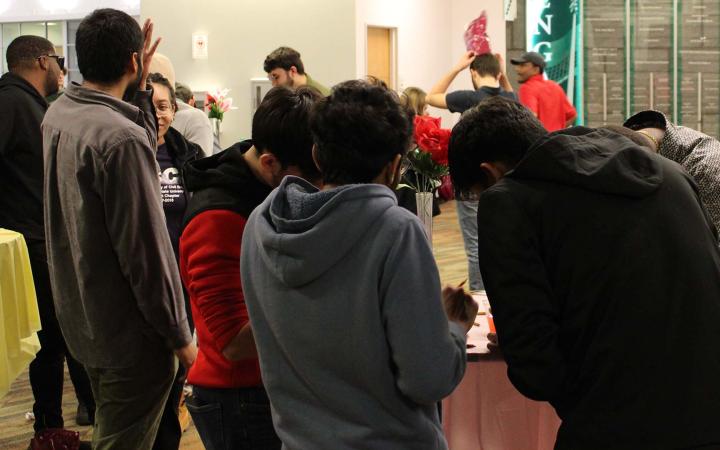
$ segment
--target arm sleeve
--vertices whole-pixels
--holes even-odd
[[[446,103],[449,111],[453,112],[457,112],[461,113],[474,106],[470,97],[471,91],[453,91],[453,92],[446,94]]]
[[[6,98],[6,96],[0,96],[0,103],[2,110],[0,113],[1,120],[0,121],[0,156],[7,156],[10,149],[10,140],[13,135],[14,121],[15,116],[17,113],[14,109],[15,103],[10,99]]]
[[[563,93],[564,104],[565,120],[566,122],[574,119],[577,117],[577,113],[575,109],[564,94],[564,91]]]
[[[691,176],[696,184],[696,190],[715,227],[720,229],[720,196],[717,191],[720,184],[720,143],[715,139],[698,132],[684,128],[683,142],[690,142],[694,150],[686,151],[687,155],[682,161],[678,161]]]
[[[500,345],[508,366],[508,376],[515,387],[527,397],[542,401],[553,401],[563,389],[566,372],[566,364],[559,346],[559,312],[553,297],[541,254],[538,241],[527,216],[513,200],[511,194],[503,191],[491,190],[481,194],[478,210],[478,249],[481,272],[492,308]]]
[[[539,112],[538,100],[535,94],[528,89],[526,85],[521,85],[519,91],[519,96],[520,102],[533,112],[537,116]]]
[[[185,309],[183,293],[177,265],[166,226],[160,193],[158,170],[153,151],[139,133],[119,143],[109,151],[110,155],[104,166],[105,173],[103,191],[106,227],[112,241],[116,255],[124,276],[132,287],[136,302],[145,319],[165,338],[172,349],[182,348],[192,340]]]
[[[157,148],[157,118],[152,100],[153,94],[153,90],[151,89],[141,91],[137,91],[133,100],[132,103],[139,108],[140,112],[136,123],[145,130],[147,135],[150,146],[153,149]]]
[[[392,360],[396,368],[396,385],[401,392],[417,404],[432,404],[449,395],[461,381],[466,367],[466,336],[462,327],[449,321],[442,307],[439,274],[422,226],[417,220],[411,220],[398,232],[397,239],[386,260],[380,286],[384,323]]]
[[[213,345],[221,352],[249,320],[241,284],[240,271],[240,261],[241,241],[246,221],[241,215],[225,210],[210,210],[202,213],[193,218],[184,230],[180,240],[180,261],[183,280],[188,291],[194,308],[213,337]]]

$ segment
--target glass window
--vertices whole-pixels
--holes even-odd
[[[68,44],[73,44],[74,46],[75,42],[76,33],[80,23],[80,20],[75,20],[73,21],[68,21],[67,23],[68,31],[67,29],[68,36],[67,34]]]
[[[63,22],[47,22],[47,39],[51,41],[56,47],[58,46],[62,47],[64,43],[63,30]]]
[[[29,22],[25,23],[20,23],[20,31],[22,35],[33,35],[37,36],[46,37],[46,27],[45,22]]]

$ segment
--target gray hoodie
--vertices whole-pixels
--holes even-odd
[[[464,329],[448,321],[441,304],[439,274],[420,221],[398,205],[392,190],[377,184],[349,185],[321,192],[302,179],[289,176],[249,217],[243,238],[241,264],[243,288],[258,349],[263,379],[272,403],[274,425],[286,449],[447,449],[435,403],[451,393],[464,375],[466,355]]]

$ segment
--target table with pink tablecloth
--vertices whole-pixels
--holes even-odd
[[[548,403],[529,400],[514,388],[507,377],[507,366],[501,356],[488,354],[487,345],[488,322],[482,305],[487,303],[481,295],[473,294],[481,305],[481,313],[468,337],[468,344],[473,345],[468,351],[468,362],[465,376],[453,394],[443,401],[443,425],[450,450],[552,450],[560,421],[554,410]]]

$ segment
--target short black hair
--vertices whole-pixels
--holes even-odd
[[[181,83],[177,82],[175,84],[175,93],[178,98],[185,103],[188,103],[190,99],[194,96],[194,94],[189,87]]]
[[[167,88],[169,91],[171,103],[174,109],[177,110],[177,104],[175,90],[169,80],[159,73],[151,73],[148,77],[148,82],[152,85],[161,85]]]
[[[265,72],[268,73],[277,68],[281,68],[284,70],[290,70],[292,66],[295,66],[298,73],[304,76],[305,70],[300,53],[293,49],[292,48],[283,46],[276,49],[266,57],[263,67]]]
[[[53,45],[49,40],[42,37],[30,35],[24,35],[16,38],[8,45],[6,54],[7,66],[10,72],[27,69],[31,69],[35,60],[41,56],[56,52]]]
[[[485,53],[475,57],[469,67],[481,76],[488,76],[497,77],[501,72],[499,61],[492,53]]]
[[[312,116],[311,125],[316,147],[316,157],[325,183],[342,184],[369,183],[380,174],[383,168],[399,154],[403,155],[408,151],[412,136],[413,124],[412,113],[400,104],[398,96],[391,90],[360,80],[352,80],[336,85],[329,96],[319,102]]]
[[[312,109],[323,96],[317,89],[307,86],[302,86],[294,90],[283,86],[273,88],[267,93],[253,116],[252,127],[252,138],[253,144],[259,153],[268,152],[273,154],[280,162],[283,168],[293,165],[299,168],[304,178],[313,181],[321,176],[312,158],[313,139],[310,129],[310,118]]]
[[[76,35],[76,44],[77,60],[80,72],[84,79],[92,82],[107,83],[112,83],[119,80],[125,73],[132,54],[136,52],[140,55],[144,42],[144,38],[139,25],[132,17],[122,11],[111,9],[98,9],[83,19],[78,28]]]
[[[449,146],[449,169],[454,186],[461,191],[467,191],[478,184],[486,189],[490,184],[479,167],[482,162],[501,162],[512,170],[524,156],[533,143],[547,134],[547,131],[531,111],[516,101],[499,96],[495,96],[482,101],[475,107],[467,111],[452,131]]]

